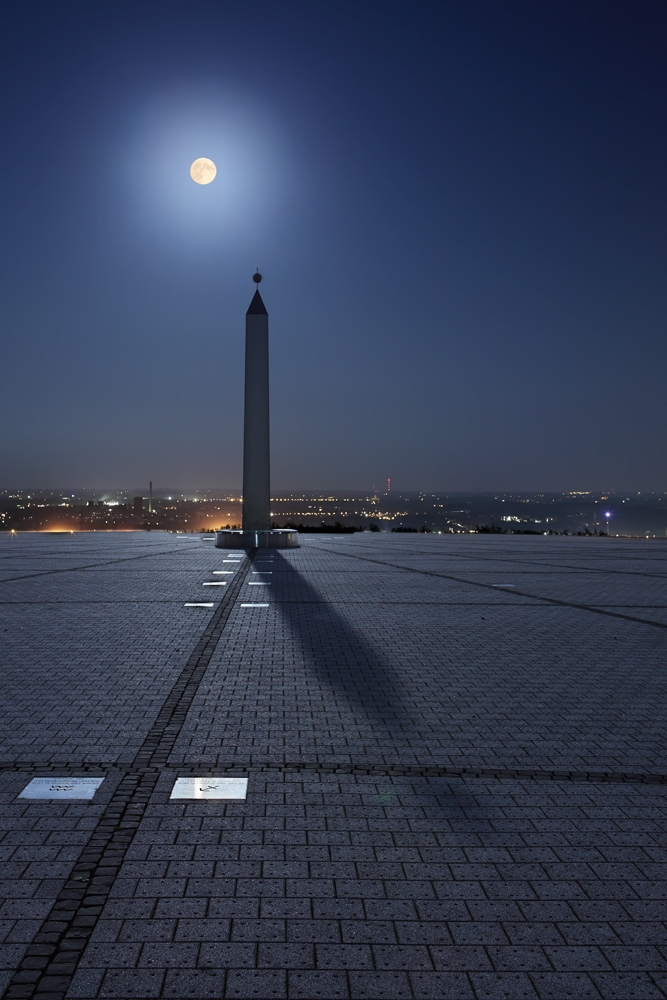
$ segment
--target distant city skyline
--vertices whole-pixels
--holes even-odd
[[[667,494],[606,494],[577,491],[565,494],[523,492],[511,493],[404,492],[367,490],[362,492],[292,492],[270,497],[270,519],[273,527],[330,533],[369,530],[374,531],[454,533],[616,535],[667,538]],[[50,491],[0,492],[0,531],[20,532],[161,531],[199,532],[240,526],[242,509],[240,492],[204,490],[179,493],[153,488],[151,501],[146,492],[110,491]]]
[[[272,489],[363,489],[391,478],[391,490],[667,490],[665,444],[667,159],[664,124],[667,101],[667,5],[658,2],[566,4],[525,0],[403,3],[341,0],[336,4],[202,1],[198,4],[38,2],[4,6],[0,15],[0,108],[4,121],[0,157],[0,488],[72,482],[120,486],[144,481],[241,486],[244,318],[258,266],[271,323]],[[216,164],[212,183],[192,183],[190,165],[203,157]]]

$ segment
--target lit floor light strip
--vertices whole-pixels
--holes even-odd
[[[212,571],[214,576],[215,575],[233,575],[234,571]]]
[[[227,582],[225,581],[209,581],[203,583],[203,586],[209,586],[207,587],[214,586],[226,586]]]
[[[272,575],[273,571],[253,571],[253,575]]]
[[[192,602],[184,603],[184,607],[194,607],[211,608],[215,605],[212,603]]]
[[[250,581],[252,582],[248,582],[248,586],[270,586],[270,582],[269,582]]]
[[[266,603],[242,603],[241,606],[243,608],[268,608],[270,604]]]

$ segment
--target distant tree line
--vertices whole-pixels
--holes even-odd
[[[430,529],[425,525],[420,528],[398,526],[391,529],[392,533],[431,533],[431,529]]]
[[[561,531],[550,529],[546,531],[535,529],[504,529],[497,525],[476,525],[474,529],[475,533],[490,534],[503,534],[542,535],[546,534],[551,535],[562,535],[567,536],[571,534],[576,536],[607,537],[608,532],[602,531],[590,531],[587,527],[584,531],[570,532],[566,530]]]
[[[323,521],[318,525],[289,522],[285,522],[284,528],[294,530],[302,533],[350,534],[366,530],[363,525],[342,525],[339,520],[332,524]],[[377,525],[372,524],[369,526],[371,531],[380,531]],[[279,527],[275,523],[273,527]]]

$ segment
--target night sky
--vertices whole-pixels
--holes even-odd
[[[240,487],[244,314],[253,293],[252,273],[259,267],[271,334],[273,492],[291,489],[366,489],[391,477],[394,490],[667,490],[667,281],[667,4],[660,2],[391,2],[278,0],[3,4],[0,20],[1,211],[0,487],[132,487],[152,480],[160,487]],[[200,155],[216,161],[218,178],[206,187],[193,184],[188,167]]]

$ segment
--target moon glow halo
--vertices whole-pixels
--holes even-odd
[[[217,173],[217,169],[213,161],[205,157],[197,158],[191,165],[190,170],[190,175],[194,182],[201,185],[207,185],[213,181]]]

